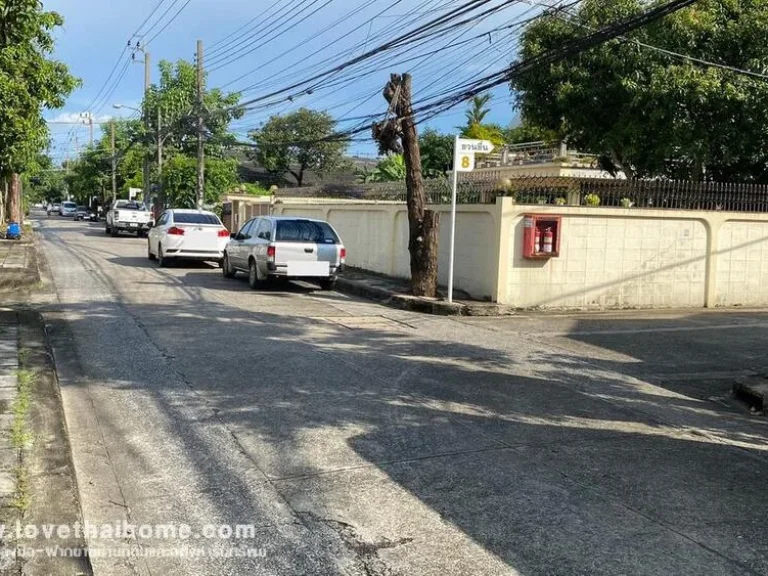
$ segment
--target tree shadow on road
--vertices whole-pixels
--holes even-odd
[[[89,390],[122,398],[137,398],[136,431],[115,415],[115,403],[95,404],[113,442],[124,441],[128,461],[140,476],[162,485],[174,480],[154,451],[161,435],[195,472],[194,488],[205,494],[208,506],[223,518],[272,518],[269,500],[255,488],[270,482],[298,514],[353,524],[366,542],[409,541],[390,561],[418,568],[420,555],[448,547],[443,556],[421,561],[463,567],[453,573],[491,573],[500,561],[523,573],[683,573],[688,568],[711,566],[725,574],[747,568],[765,571],[766,547],[755,527],[762,519],[764,460],[749,457],[766,449],[768,434],[763,424],[742,420],[714,405],[637,380],[619,364],[590,366],[568,352],[543,354],[500,342],[473,344],[451,341],[450,331],[417,331],[385,319],[353,328],[333,322],[242,309],[216,302],[165,305],[97,304],[65,306],[71,332],[87,347],[101,333],[119,329],[130,342],[141,342],[143,367],[116,363],[106,336],[103,351],[82,359]],[[236,461],[217,444],[223,431],[233,434],[248,462]],[[163,426],[144,444],[136,435],[159,420]],[[474,550],[456,536],[457,528],[482,548]],[[246,474],[249,461],[259,472]],[[694,425],[706,434],[687,432]]]

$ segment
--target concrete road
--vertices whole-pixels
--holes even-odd
[[[223,544],[263,548],[264,558],[94,558],[96,574],[239,575],[389,575],[768,574],[768,544],[765,533],[768,422],[735,401],[728,393],[735,376],[764,369],[768,316],[744,312],[511,317],[506,319],[456,319],[421,316],[294,284],[258,292],[249,290],[244,278],[226,281],[212,265],[192,265],[160,269],[146,259],[146,241],[128,237],[110,238],[95,224],[43,219],[38,224],[58,298],[45,309],[53,340],[85,518],[90,523],[125,521],[138,525],[185,523],[200,531],[204,525],[256,524],[255,538]],[[90,538],[91,548],[132,547],[147,551],[169,548],[180,542],[147,533],[129,538]],[[192,538],[194,547],[218,542]]]

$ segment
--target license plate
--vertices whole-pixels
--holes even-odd
[[[129,224],[130,227],[134,227],[138,226],[138,224],[134,222],[130,223]]]
[[[303,276],[308,277],[325,277],[330,275],[330,267],[329,262],[322,262],[312,261],[308,262],[296,261],[296,262],[287,262],[287,275],[299,277]]]

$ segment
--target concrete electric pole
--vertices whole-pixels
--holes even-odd
[[[111,146],[112,168],[112,203],[113,205],[117,198],[117,176],[116,171],[117,167],[116,144],[116,137],[115,132],[116,130],[114,121],[112,121],[110,125],[111,131]]]
[[[196,192],[198,209],[202,209],[204,202],[205,164],[204,151],[204,101],[203,97],[204,91],[203,45],[202,40],[197,40],[197,104],[198,126],[198,155],[197,178],[197,188]]]

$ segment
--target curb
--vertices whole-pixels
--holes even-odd
[[[347,279],[342,276],[337,279],[336,289],[342,292],[381,302],[392,307],[404,310],[428,314],[446,316],[492,316],[509,315],[515,313],[512,309],[502,305],[490,304],[482,304],[452,303],[431,298],[419,297],[398,293],[379,286],[372,285],[362,281]]]

